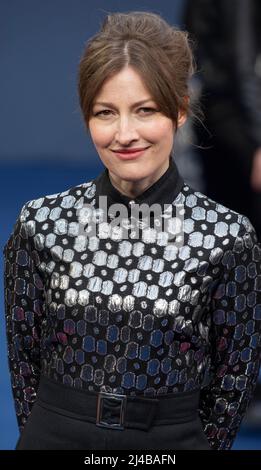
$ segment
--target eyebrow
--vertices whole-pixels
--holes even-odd
[[[114,104],[113,103],[105,102],[96,102],[95,101],[94,106],[97,105],[101,105],[110,107],[114,107]],[[133,107],[146,103],[146,102],[153,101],[153,99],[151,98],[144,100],[134,103],[132,106]]]

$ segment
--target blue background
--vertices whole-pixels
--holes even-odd
[[[141,10],[159,13],[170,23],[179,25],[183,6],[183,0],[168,0],[126,1],[48,0],[2,0],[0,19],[0,51],[1,63],[0,86],[0,169],[1,179],[0,192],[2,229],[0,233],[0,242],[1,252],[9,236],[22,205],[28,200],[59,192],[91,179],[104,169],[84,126],[78,102],[77,87],[77,77],[78,65],[86,40],[95,33],[108,12]],[[1,371],[0,377],[1,417],[0,449],[13,449],[18,437],[18,431],[12,397],[8,366],[4,316],[3,287],[2,282],[1,297],[1,341],[0,345]],[[257,433],[253,434],[243,426],[234,446],[235,449],[261,449],[260,437]],[[3,270],[3,256],[1,256],[1,277]]]

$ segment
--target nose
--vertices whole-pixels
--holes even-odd
[[[122,117],[118,119],[116,132],[115,133],[115,141],[120,144],[122,145],[126,145],[132,141],[138,140],[139,138],[138,132],[132,119],[127,117]]]

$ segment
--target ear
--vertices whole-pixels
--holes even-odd
[[[186,122],[187,118],[187,113],[184,111],[179,111],[178,120],[178,128],[180,127]]]
[[[184,109],[180,109],[178,115],[178,127],[180,127],[186,122],[187,118],[187,113]],[[190,99],[188,95],[187,94],[184,98],[184,100],[186,103],[187,106],[190,100]]]

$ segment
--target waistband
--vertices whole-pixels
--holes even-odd
[[[198,415],[198,409],[200,390],[196,390],[179,393],[174,393],[149,397],[138,395],[134,396],[103,392],[91,392],[87,390],[76,388],[60,383],[43,375],[41,376],[37,396],[37,401],[41,406],[67,416],[94,423],[99,426],[117,430],[122,430],[125,428],[134,428],[148,430],[151,426],[167,424],[184,423],[195,419]]]

